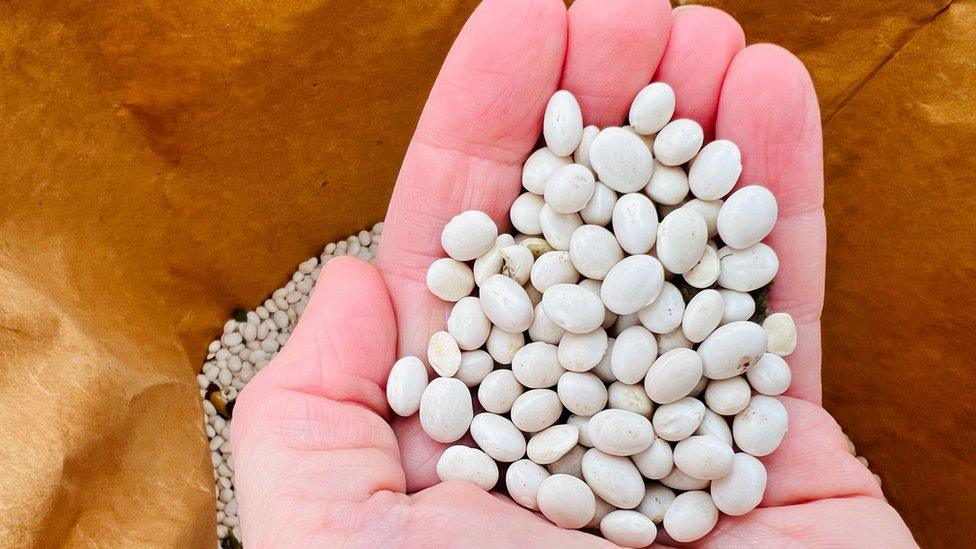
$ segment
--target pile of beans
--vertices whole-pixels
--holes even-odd
[[[787,429],[787,411],[777,398],[791,383],[791,370],[783,358],[796,347],[796,327],[788,313],[767,314],[755,299],[773,280],[779,265],[775,251],[761,242],[773,228],[778,214],[776,198],[765,187],[749,184],[735,189],[741,172],[741,153],[734,143],[721,139],[704,144],[703,128],[690,119],[674,119],[675,95],[666,83],[651,83],[634,98],[627,127],[584,127],[578,101],[567,91],[556,92],[547,105],[543,127],[545,146],[528,157],[521,174],[524,191],[510,207],[513,234],[501,234],[490,216],[474,210],[458,214],[442,229],[441,244],[448,257],[434,261],[427,272],[427,287],[440,299],[455,303],[444,329],[430,337],[426,360],[407,356],[394,363],[387,386],[388,404],[401,417],[418,413],[425,432],[437,442],[452,443],[437,463],[439,479],[468,481],[487,491],[495,488],[504,470],[504,488],[519,505],[538,511],[561,528],[597,528],[605,538],[624,546],[643,547],[656,539],[661,524],[668,539],[685,543],[702,538],[714,528],[721,514],[744,515],[761,503],[767,474],[759,458],[776,451]],[[459,443],[469,434],[476,448]],[[427,365],[437,374],[430,380]]]

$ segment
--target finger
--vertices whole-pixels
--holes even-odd
[[[862,497],[813,501],[795,506],[760,509],[739,517],[721,517],[716,528],[700,544],[704,547],[774,547],[797,546],[915,548],[912,534],[894,509],[880,500]]]
[[[716,138],[734,141],[741,148],[743,169],[738,185],[760,184],[769,188],[777,198],[780,217],[767,242],[778,254],[780,266],[770,297],[772,310],[790,313],[798,324],[798,346],[788,361],[793,369],[793,383],[788,394],[817,403],[821,402],[819,324],[823,302],[826,237],[823,209],[823,178],[822,135],[818,104],[811,80],[801,61],[785,50],[771,44],[748,46],[734,57],[723,83],[716,123]]]
[[[395,437],[382,415],[386,410],[383,386],[395,354],[395,328],[392,309],[382,278],[372,266],[357,259],[344,257],[331,260],[321,273],[317,288],[293,335],[278,357],[248,385],[239,397],[232,426],[232,438],[240,516],[249,536],[248,543],[274,535],[277,527],[303,528],[302,519],[320,516],[320,509],[310,512],[309,503],[342,506],[344,502],[359,502],[380,490],[402,492],[405,485]]]
[[[745,47],[745,38],[741,27],[735,19],[719,9],[702,6],[688,6],[674,12],[670,36],[666,49],[654,80],[668,83],[675,90],[676,102],[674,118],[687,118],[697,121],[705,131],[706,139],[710,139],[713,133],[721,88],[727,70],[734,56]]]
[[[883,493],[869,470],[848,452],[844,435],[835,420],[822,407],[803,400],[783,396],[781,401],[787,409],[789,416],[789,428],[779,448],[771,455],[762,459],[768,473],[767,488],[760,507],[772,507],[790,505],[821,499],[862,496],[883,499]]]
[[[407,493],[412,493],[422,490],[439,482],[436,470],[436,465],[441,455],[451,444],[440,443],[430,438],[423,430],[419,420],[419,415],[414,415],[407,418],[396,418],[392,425],[399,445],[401,460],[401,465],[405,475]]]
[[[502,229],[507,228],[507,211],[520,188],[520,166],[537,140],[546,103],[556,89],[564,55],[566,35],[565,8],[560,0],[487,0],[478,7],[460,33],[431,92],[403,164],[390,204],[377,263],[388,283],[399,323],[399,355],[423,355],[428,336],[443,328],[448,306],[427,292],[424,285],[426,269],[433,260],[444,255],[438,240],[442,229],[452,216],[466,209],[480,209],[492,216]]]
[[[665,0],[577,0],[569,10],[568,26],[569,31],[565,65],[560,87],[573,93],[580,104],[585,124],[595,124],[601,127],[624,124],[631,103],[637,92],[649,82],[659,63],[667,42],[671,20],[669,3]]]

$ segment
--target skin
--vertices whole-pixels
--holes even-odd
[[[810,78],[799,59],[775,45],[745,46],[742,28],[726,13],[705,7],[671,9],[666,0],[579,0],[567,11],[560,0],[485,0],[466,24],[447,58],[422,115],[394,191],[376,267],[352,258],[334,258],[322,271],[319,286],[286,348],[243,391],[236,404],[232,436],[239,510],[246,546],[394,546],[484,545],[609,546],[609,542],[585,532],[562,530],[504,497],[461,482],[436,483],[435,464],[444,447],[423,435],[417,418],[393,418],[385,401],[385,381],[396,356],[423,355],[429,335],[443,328],[450,306],[425,291],[426,266],[441,255],[439,230],[455,213],[472,208],[487,211],[504,230],[510,205],[520,191],[520,165],[535,146],[548,97],[559,88],[570,89],[581,103],[585,124],[624,124],[631,99],[651,79],[671,83],[678,98],[676,117],[692,117],[704,127],[708,139],[727,138],[740,145],[744,162],[740,184],[759,183],[771,189],[779,201],[780,219],[766,242],[777,251],[782,265],[771,295],[772,309],[791,313],[798,324],[798,347],[789,360],[794,380],[783,401],[790,413],[790,428],[780,448],[764,460],[770,477],[761,508],[743,517],[725,517],[701,543],[712,546],[781,546],[789,544],[915,547],[913,538],[868,471],[847,452],[842,431],[821,404],[820,316],[824,294],[825,234],[820,114]]]

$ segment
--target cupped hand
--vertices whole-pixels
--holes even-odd
[[[809,75],[799,60],[779,47],[762,44],[745,47],[742,28],[726,13],[706,7],[671,8],[666,0],[578,0],[567,12],[561,0],[487,0],[472,14],[444,63],[406,155],[391,202],[376,267],[352,258],[336,258],[325,266],[311,301],[287,346],[242,392],[235,409],[232,434],[239,513],[247,547],[422,546],[590,546],[610,543],[586,532],[562,530],[503,497],[460,482],[436,483],[435,464],[445,445],[431,441],[420,429],[418,417],[393,419],[385,400],[384,384],[397,355],[425,356],[427,337],[444,326],[449,307],[425,290],[425,269],[440,256],[439,230],[455,213],[472,208],[488,212],[502,228],[508,226],[507,211],[520,189],[521,164],[536,144],[547,99],[560,87],[575,93],[587,124],[602,126],[624,124],[631,99],[650,80],[669,82],[678,97],[675,117],[691,118],[703,125],[707,139],[730,139],[739,145],[744,162],[740,184],[759,183],[774,191],[781,215],[767,242],[778,252],[781,267],[771,294],[771,309],[790,313],[797,322],[799,342],[790,358],[794,383],[783,399],[790,415],[790,428],[779,450],[765,459],[769,484],[761,507],[743,517],[722,517],[716,529],[700,542],[706,545],[774,546],[800,543],[836,546],[914,546],[913,538],[896,512],[888,505],[869,471],[847,452],[841,429],[821,405],[820,316],[824,294],[825,236],[821,126],[818,105]]]

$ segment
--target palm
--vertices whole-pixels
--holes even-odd
[[[487,0],[471,18],[443,66],[404,162],[388,214],[377,270],[354,260],[336,260],[319,279],[328,292],[317,292],[291,342],[276,361],[249,385],[237,407],[233,435],[241,516],[248,545],[333,545],[342,540],[356,544],[510,545],[537,542],[571,545],[606,543],[593,535],[557,528],[500,497],[461,483],[435,484],[434,464],[445,446],[429,441],[414,418],[389,422],[383,387],[396,355],[423,355],[428,336],[444,325],[448,307],[426,292],[423,279],[428,264],[439,255],[438,230],[458,211],[475,208],[487,211],[502,225],[519,188],[520,165],[536,142],[547,97],[558,88],[570,89],[580,101],[586,122],[602,126],[622,123],[630,100],[652,77],[672,84],[678,98],[677,116],[697,119],[710,135],[733,140],[743,149],[743,182],[765,184],[778,196],[781,218],[768,241],[780,254],[781,270],[771,297],[773,309],[790,312],[797,319],[800,342],[790,361],[795,381],[786,399],[792,426],[780,450],[765,460],[770,478],[762,507],[744,518],[724,519],[705,541],[714,544],[783,544],[788,542],[912,544],[911,537],[895,512],[885,504],[871,475],[847,453],[839,427],[820,406],[819,317],[823,298],[825,239],[822,194],[821,130],[817,102],[807,73],[796,58],[774,46],[745,47],[741,29],[729,16],[709,8],[694,8],[672,15],[665,0],[578,1],[567,15],[561,1]]]

